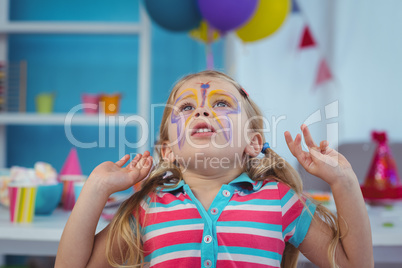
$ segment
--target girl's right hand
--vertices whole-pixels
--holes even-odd
[[[143,155],[137,154],[131,162],[125,167],[122,166],[130,159],[129,155],[126,155],[118,161],[114,163],[110,161],[104,162],[97,166],[90,175],[88,179],[88,183],[90,181],[99,187],[98,189],[103,192],[108,196],[116,192],[125,190],[142,180],[148,175],[151,169],[153,162],[152,158],[148,150]]]

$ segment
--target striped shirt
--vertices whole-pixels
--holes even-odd
[[[252,181],[245,172],[228,184],[223,185],[207,212],[196,198],[187,184],[182,180],[177,187],[169,189],[164,188],[150,195],[142,202],[140,210],[140,221],[145,260],[150,267],[280,267],[282,256],[285,246],[285,242],[291,242],[296,248],[302,242],[309,228],[316,206],[307,200],[306,204],[311,212],[311,215],[293,190],[286,185],[272,180],[260,181]]]

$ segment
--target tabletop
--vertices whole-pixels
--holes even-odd
[[[19,255],[40,255],[47,256],[57,254],[57,247],[67,220],[71,212],[58,208],[50,216],[35,216],[34,221],[29,224],[18,224],[9,222],[9,212],[7,208],[0,206],[0,255],[12,254]],[[372,234],[375,259],[390,260],[402,263],[402,233],[402,200],[386,206],[367,206],[369,216],[372,230]],[[107,226],[108,222],[101,218],[97,227],[97,233]]]

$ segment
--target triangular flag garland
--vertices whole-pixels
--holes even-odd
[[[292,0],[292,13],[299,13],[300,11],[299,5],[298,4],[296,0]]]
[[[319,62],[318,68],[317,69],[317,73],[315,78],[315,82],[314,86],[318,86],[323,84],[328,81],[332,80],[334,78],[332,73],[325,59],[325,57],[322,57]],[[298,47],[301,50],[310,48],[314,47],[318,47],[318,45],[316,41],[308,24],[306,23],[307,24],[303,27],[303,31],[299,42]],[[297,0],[292,0],[293,8],[292,6],[292,11],[295,13],[302,13],[302,9],[300,9],[299,4],[298,6]],[[298,12],[294,11],[297,8]],[[305,21],[307,21],[306,18]]]
[[[332,79],[332,75],[329,68],[325,58],[322,58],[319,64],[318,71],[316,78],[315,85],[317,86],[322,84]]]
[[[312,35],[311,31],[307,25],[304,28],[301,40],[300,39],[299,48],[302,49],[303,49],[311,47],[315,47],[316,45],[316,43]]]

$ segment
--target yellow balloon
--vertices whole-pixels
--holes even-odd
[[[190,36],[200,41],[209,42],[208,37],[210,27],[206,21],[204,20],[203,20],[198,28],[194,29],[189,32]],[[219,37],[219,35],[218,31],[214,30],[212,30],[212,36],[209,38],[211,39],[210,42],[216,41]]]
[[[260,0],[256,11],[254,15],[243,27],[239,28],[236,32],[241,39],[246,42],[251,42],[259,40],[269,36],[278,30],[285,20],[290,11],[291,7],[291,0]]]

